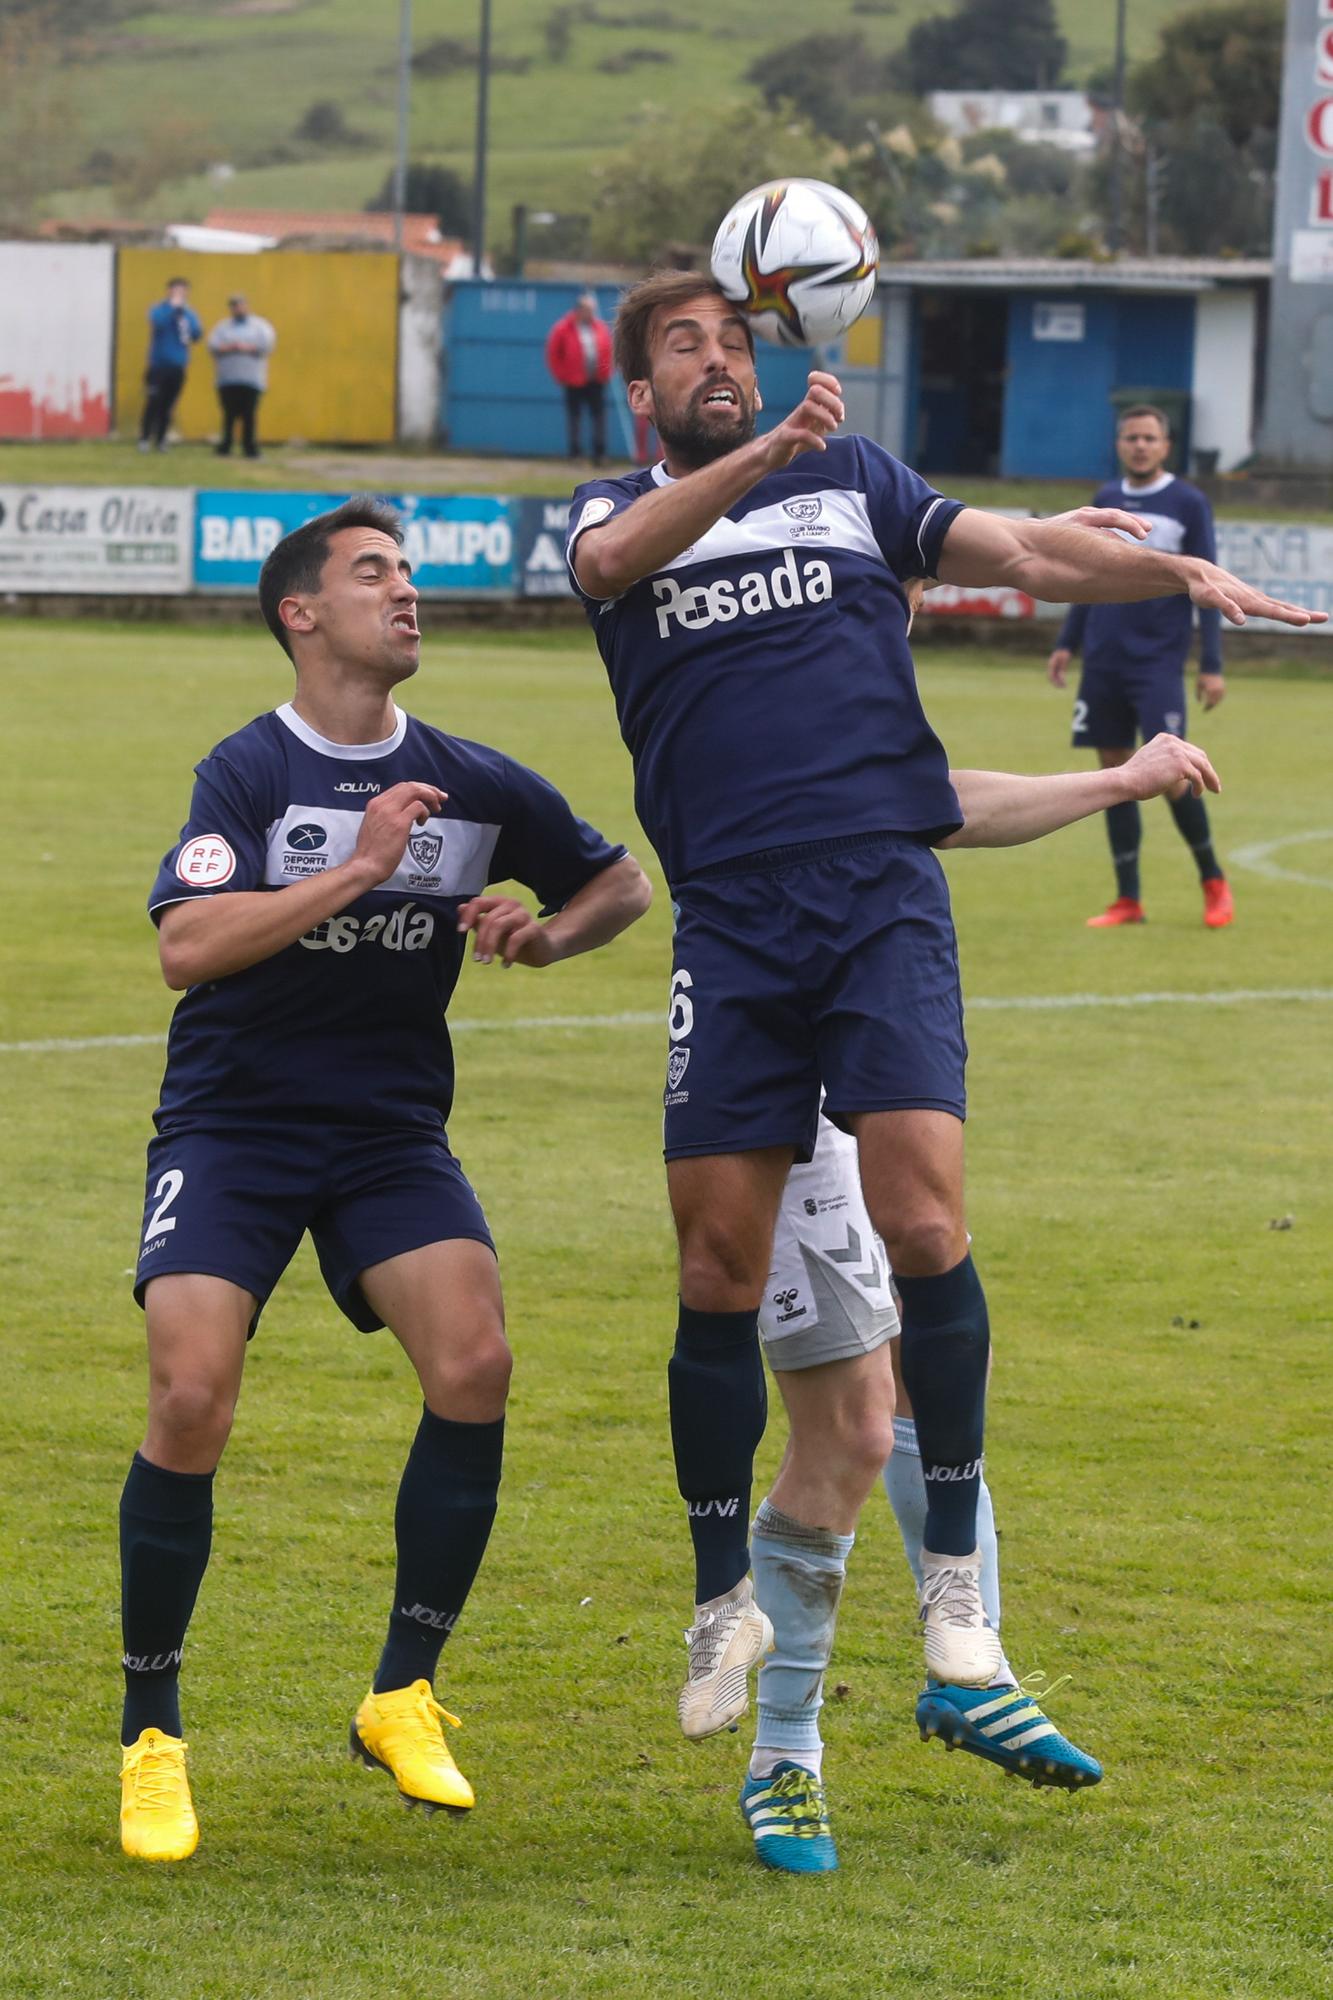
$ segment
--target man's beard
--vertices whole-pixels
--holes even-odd
[[[716,461],[751,441],[755,434],[756,414],[754,403],[736,389],[738,422],[724,427],[708,420],[702,402],[711,389],[705,389],[692,401],[677,409],[662,410],[659,405],[654,422],[660,439],[670,455],[679,462],[696,469]]]

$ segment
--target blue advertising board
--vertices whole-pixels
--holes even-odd
[[[384,495],[403,517],[406,555],[413,568],[413,579],[423,595],[514,595],[517,583],[515,550],[518,504],[498,496],[436,496]],[[264,558],[284,535],[313,517],[337,506],[345,495],[224,491],[199,491],[196,506],[195,589],[207,591],[254,590]]]
[[[564,552],[570,509],[569,497],[555,498],[527,498],[518,502],[518,532],[516,564],[519,594],[525,597],[571,597],[572,588]]]

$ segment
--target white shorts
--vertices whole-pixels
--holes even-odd
[[[785,1186],[774,1239],[773,1261],[760,1310],[759,1328],[767,1360],[774,1370],[799,1370],[872,1352],[900,1331],[887,1254],[869,1219],[861,1189],[855,1140],[820,1116],[814,1155],[808,1164],[793,1166]]]

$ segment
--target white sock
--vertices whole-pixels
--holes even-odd
[[[809,1771],[817,1779],[822,1778],[822,1766],[824,1747],[821,1743],[815,1748],[805,1747],[798,1752],[780,1749],[761,1749],[756,1747],[751,1756],[749,1766],[749,1774],[752,1778],[761,1779],[770,1776],[779,1763],[794,1763]]]
[[[894,1449],[883,1471],[884,1484],[919,1591],[922,1582],[921,1555],[927,1504],[916,1425],[911,1417],[894,1416]],[[983,1474],[978,1495],[977,1534],[982,1557],[981,1589],[986,1615],[997,1633],[1000,1628],[1001,1607],[997,1537],[992,1498]],[[1015,1684],[1015,1678],[1004,1656],[992,1685],[998,1688]]]

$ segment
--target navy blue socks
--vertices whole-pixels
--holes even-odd
[[[668,1368],[671,1431],[679,1491],[686,1502],[696,1564],[695,1602],[700,1605],[730,1593],[749,1570],[748,1528],[754,1456],[766,1424],[767,1394],[757,1327],[758,1311],[722,1313],[698,1312],[681,1302],[675,1347]]]
[[[1204,800],[1187,790],[1182,797],[1169,799],[1170,811],[1177,827],[1193,854],[1202,880],[1223,879],[1223,872],[1211,844],[1210,822]]]
[[[913,1407],[927,1497],[923,1544],[933,1554],[967,1556],[977,1547],[977,1511],[982,1472],[986,1386],[990,1343],[985,1296],[970,1255],[941,1276],[893,1278],[904,1306],[900,1357],[903,1379]]]
[[[126,1682],[121,1743],[129,1746],[149,1727],[180,1737],[179,1678],[185,1635],[208,1560],[211,1540],[213,1474],[183,1474],[157,1467],[136,1452],[123,1490],[120,1507],[123,1661]]]
[[[444,1642],[456,1623],[481,1563],[497,1509],[504,1439],[504,1417],[488,1423],[463,1423],[441,1418],[425,1408],[400,1483],[395,1515],[397,1562],[395,1594],[386,1644],[372,1685],[376,1694],[409,1686],[420,1678],[432,1681]]]
[[[1106,810],[1105,817],[1108,836],[1115,871],[1118,897],[1140,901],[1139,860],[1142,834],[1141,815],[1138,801],[1121,801]]]

